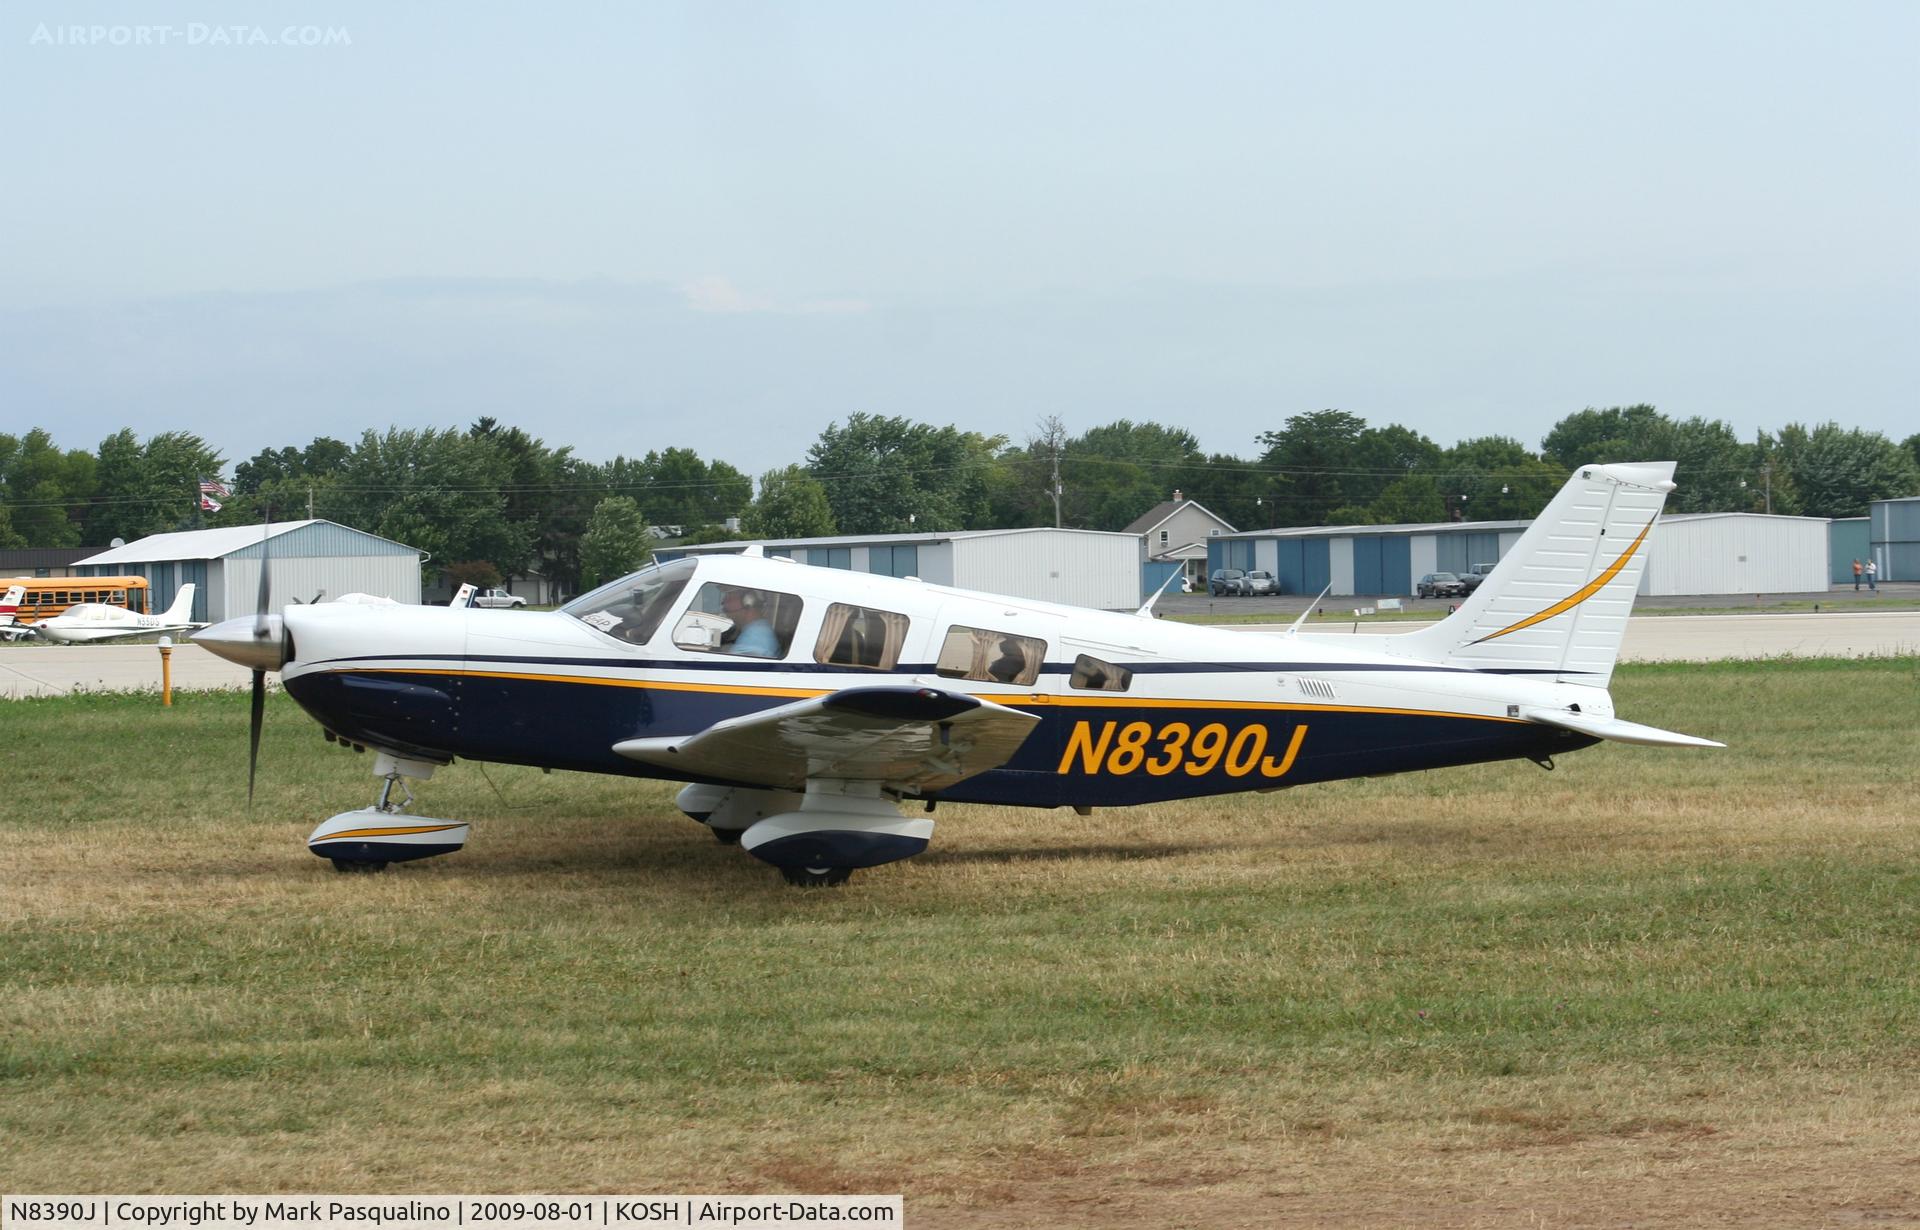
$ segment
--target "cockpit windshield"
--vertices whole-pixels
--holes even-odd
[[[638,645],[650,640],[693,574],[696,563],[688,558],[635,573],[589,592],[562,607],[561,611],[604,633]]]

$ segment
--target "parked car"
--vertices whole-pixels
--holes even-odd
[[[497,588],[490,588],[481,591],[474,596],[470,604],[475,607],[502,609],[524,608],[527,604],[525,597],[514,595],[503,589]]]
[[[1275,595],[1281,592],[1280,583],[1272,573],[1264,570],[1253,570],[1246,573],[1241,582],[1243,596],[1260,596]]]
[[[1471,593],[1476,590],[1497,565],[1491,563],[1474,564],[1469,572],[1464,574],[1459,574],[1461,580],[1467,587],[1467,592]]]
[[[1438,572],[1424,575],[1416,585],[1417,597],[1426,598],[1464,597],[1468,592],[1470,587],[1457,575],[1450,572]]]
[[[1217,569],[1211,575],[1209,581],[1209,593],[1214,596],[1239,596],[1243,593],[1242,585],[1245,575],[1244,570],[1234,569]]]

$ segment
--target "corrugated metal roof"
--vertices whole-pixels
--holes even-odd
[[[693,545],[677,544],[671,550],[683,553],[722,553],[737,552],[751,545],[776,548],[790,547],[928,544],[987,537],[1039,533],[1065,533],[1106,537],[1124,537],[1137,540],[1137,536],[1112,532],[1048,527],[1021,527],[1023,528],[892,534],[851,535],[805,538],[740,540]]]
[[[417,552],[416,548],[322,519],[276,523],[266,526],[242,526],[158,534],[75,561],[75,566],[108,566],[186,560],[204,560],[237,556],[257,556],[264,538],[280,539],[289,534],[308,529],[337,531],[368,543],[379,543],[399,550],[379,553]]]
[[[1715,518],[1750,518],[1773,521],[1814,521],[1825,523],[1831,519],[1793,515],[1744,512],[1704,512],[1696,513],[1662,514],[1660,520],[1664,522],[1694,521]]]
[[[1485,521],[1333,526],[1254,530],[1214,536],[1220,539],[1236,538],[1241,539],[1287,537],[1331,537],[1379,534],[1420,534],[1446,532],[1493,532],[1501,530],[1525,528],[1531,524],[1531,520],[1511,520],[1507,521]]]

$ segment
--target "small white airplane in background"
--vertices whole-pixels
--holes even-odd
[[[137,636],[191,631],[208,625],[190,620],[195,589],[193,582],[181,586],[171,607],[161,615],[142,615],[120,606],[98,603],[75,604],[58,616],[33,624],[33,631],[49,640],[61,643],[91,643]]]
[[[24,586],[16,584],[8,588],[5,594],[0,597],[0,640],[10,640],[33,635],[31,625],[18,624],[17,615],[24,596]]]
[[[763,558],[758,548],[656,565],[543,613],[337,603],[271,610],[264,565],[257,613],[199,632],[196,643],[253,671],[249,795],[264,715],[264,674],[278,670],[285,689],[335,743],[374,752],[379,801],[323,822],[308,848],[349,872],[461,849],[467,824],[404,814],[411,788],[457,758],[682,781],[678,808],[799,884],[840,884],[852,871],[915,855],[927,848],[941,802],[1091,809],[1280,788],[1306,783],[1522,758],[1552,768],[1554,757],[1605,741],[1668,747],[1719,747],[1719,743],[1621,719],[1607,688],[1674,463],[1582,466],[1455,614],[1428,629],[1383,636],[1313,635],[1301,625],[1267,636],[1155,620],[1149,611],[1110,613]]]

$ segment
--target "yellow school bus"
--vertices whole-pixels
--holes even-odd
[[[0,578],[0,594],[17,584],[25,590],[19,604],[18,619],[23,625],[59,615],[71,606],[82,603],[102,603],[125,607],[138,614],[149,613],[148,595],[149,581],[141,576],[100,576],[96,577],[30,577]]]

